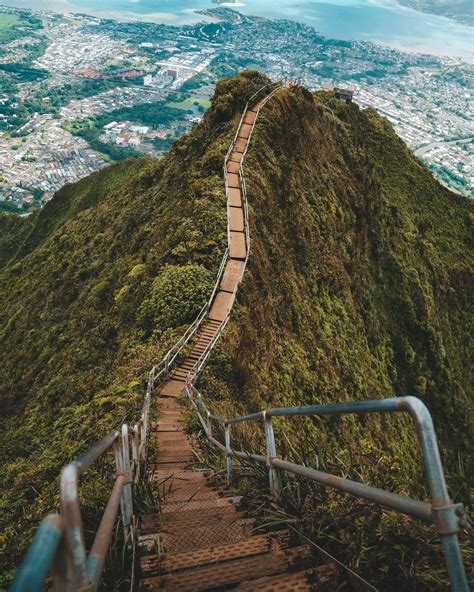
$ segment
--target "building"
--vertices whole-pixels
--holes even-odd
[[[354,92],[352,90],[335,87],[334,88],[333,90],[336,97],[337,98],[344,101],[348,103],[352,102]]]

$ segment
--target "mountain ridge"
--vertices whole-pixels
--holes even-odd
[[[417,162],[382,117],[336,100],[331,94],[292,89],[284,91],[258,122],[247,166],[252,244],[250,267],[225,341],[231,354],[222,351],[211,364],[203,382],[211,397],[228,409],[246,410],[268,404],[356,398],[415,388],[436,404],[439,389],[454,375],[456,386],[448,391],[434,417],[444,416],[460,443],[447,455],[451,468],[468,437],[462,433],[469,420],[444,407],[451,399],[466,402],[463,372],[470,312],[466,301],[473,260],[466,252],[472,215],[472,204],[441,187],[423,165]],[[257,73],[245,72],[234,79],[221,81],[202,124],[177,143],[164,161],[138,160],[107,169],[57,194],[49,208],[58,208],[57,226],[45,227],[41,219],[12,260],[0,273],[0,337],[0,359],[5,370],[0,387],[2,403],[9,412],[2,425],[9,442],[0,459],[8,475],[3,496],[6,560],[16,562],[18,537],[53,503],[58,468],[88,443],[134,413],[140,404],[146,371],[169,346],[208,298],[225,244],[225,198],[220,174],[223,158],[245,100],[267,80]],[[389,486],[418,488],[413,481],[418,475],[410,456],[415,446],[406,422],[398,423],[383,435],[378,422],[369,423],[374,432],[366,436],[367,460],[377,456],[381,445],[400,430],[408,453],[393,446],[400,469],[384,465],[383,475],[369,474]],[[104,490],[100,476],[94,474],[85,486],[101,503]],[[442,307],[439,322],[427,305],[433,293]],[[336,451],[335,441],[323,429],[317,435]],[[348,425],[344,437],[360,437],[359,427]],[[98,508],[85,502],[86,517],[93,521]],[[432,360],[437,364],[435,376],[425,376]],[[416,275],[402,265],[407,254]],[[396,327],[390,327],[391,310],[397,313]],[[99,179],[105,184],[97,196],[94,185]],[[65,214],[60,200],[73,208]],[[54,480],[46,487],[45,474]],[[404,481],[402,468],[412,481]],[[27,516],[19,516],[28,503]],[[442,444],[450,446],[446,433]]]

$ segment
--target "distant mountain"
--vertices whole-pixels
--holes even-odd
[[[474,12],[473,5],[471,0],[400,0],[400,3],[404,5],[420,11],[445,16],[459,22],[470,26],[474,26]]]
[[[413,157],[386,120],[374,112],[343,103],[328,92],[311,93],[299,87],[281,91],[260,115],[246,163],[252,241],[250,262],[234,316],[217,355],[206,372],[201,386],[214,406],[235,413],[270,406],[415,394],[425,400],[433,413],[454,494],[462,498],[467,482],[460,468],[472,441],[472,395],[469,391],[469,344],[472,333],[473,209],[470,200],[449,192]],[[259,73],[245,72],[235,78],[219,82],[209,111],[195,129],[176,143],[164,161],[131,160],[110,167],[61,190],[43,210],[24,220],[8,214],[0,217],[0,394],[2,421],[0,520],[4,578],[7,582],[42,515],[57,505],[59,467],[120,423],[135,417],[141,404],[147,372],[185,328],[209,296],[226,242],[226,211],[221,165],[246,100],[267,80]],[[362,422],[308,423],[289,430],[294,453],[306,454],[306,461],[354,472],[362,467],[366,481],[414,495],[423,494],[418,447],[410,419],[372,419]],[[372,518],[349,511],[342,520],[343,501],[335,499],[324,506],[313,499],[310,507],[298,509],[311,520],[319,510],[325,534],[337,539],[363,571],[374,572],[374,562],[387,569],[377,576],[383,590],[393,589],[393,573],[418,590],[442,589],[442,568],[429,589],[425,555],[420,558],[416,545],[420,531],[411,531],[402,520],[380,512]],[[108,491],[103,485],[107,470],[88,473],[83,482],[85,518],[89,526],[97,522]],[[333,513],[340,522],[340,530],[323,522]],[[441,565],[433,551],[431,574]],[[360,538],[354,537],[355,521],[363,528]],[[381,547],[367,553],[364,543]]]

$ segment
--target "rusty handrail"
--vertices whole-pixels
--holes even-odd
[[[449,578],[453,592],[465,592],[469,590],[458,539],[458,532],[467,525],[462,504],[452,502],[448,493],[432,418],[425,404],[418,398],[409,396],[397,398],[285,408],[270,409],[243,416],[228,418],[212,415],[196,387],[188,380],[184,393],[194,409],[209,442],[226,454],[228,482],[232,480],[232,458],[250,459],[268,466],[270,491],[277,497],[281,487],[279,471],[284,471],[301,476],[410,516],[434,526],[440,535]],[[281,459],[277,453],[272,417],[318,416],[352,414],[363,415],[371,413],[393,413],[408,412],[416,422],[430,492],[431,504],[383,490]],[[265,429],[266,455],[233,450],[231,446],[231,425],[261,421]],[[219,423],[224,429],[224,444],[213,437],[213,422]],[[206,421],[201,413],[200,408],[205,412]]]
[[[131,487],[131,483],[138,468],[130,459],[129,448],[128,426],[124,424],[120,433],[115,432],[107,436],[62,469],[60,484],[61,502],[61,514],[48,516],[41,524],[17,573],[11,588],[11,592],[33,592],[41,590],[46,575],[51,569],[55,591],[66,592],[82,589],[92,591],[97,589],[112,536],[115,521],[120,505],[126,541],[130,539],[133,513]],[[113,446],[116,463],[116,476],[113,488],[91,549],[88,556],[85,546],[82,519],[79,500],[79,477],[101,456]]]

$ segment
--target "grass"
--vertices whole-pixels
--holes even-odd
[[[21,20],[18,16],[10,14],[0,13],[0,43],[7,43],[13,39],[12,33],[14,28],[21,24]]]
[[[183,101],[171,102],[167,103],[167,106],[173,108],[183,110],[191,110],[196,111],[198,106],[194,103],[197,103],[205,109],[207,109],[210,105],[210,101],[208,98],[198,97],[190,97],[192,98],[181,100]]]
[[[11,14],[0,13],[0,32],[1,32],[12,27],[20,24],[21,20],[18,16]]]

